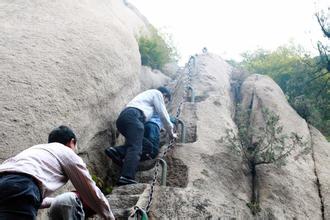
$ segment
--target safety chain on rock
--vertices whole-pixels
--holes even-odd
[[[177,109],[175,117],[177,121],[181,113],[181,108],[185,100],[185,97],[188,93],[188,86],[191,86],[192,76],[192,65],[195,65],[195,57],[191,56],[189,61],[188,64],[188,74],[187,85],[184,90],[184,93],[180,102]],[[152,202],[153,198],[154,188],[156,183],[159,170],[159,160],[156,161],[156,162],[154,175],[151,183],[148,201],[148,203],[145,209],[147,213],[149,212]],[[174,147],[176,143],[176,142],[175,138],[172,138],[169,143],[168,145],[162,153],[160,157],[161,159],[165,157],[168,151]]]

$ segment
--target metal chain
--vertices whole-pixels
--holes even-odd
[[[188,89],[192,82],[192,65],[196,65],[195,64],[195,57],[191,56],[188,63],[188,76],[186,82],[183,83],[187,85],[188,86],[184,87],[184,93],[180,102],[177,109],[175,117],[177,121],[181,113],[181,108],[184,102],[185,102],[185,98],[187,95],[189,90]],[[157,179],[159,171],[159,161],[158,159],[155,166],[155,170],[153,178],[151,183],[148,201],[148,203],[145,209],[147,213],[148,213],[151,207],[152,202],[153,198],[154,189]],[[176,143],[176,139],[174,138],[172,138],[160,157],[160,158],[164,158],[169,150],[173,148],[174,147]],[[192,64],[193,60],[194,62],[193,64]]]

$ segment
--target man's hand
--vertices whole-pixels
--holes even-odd
[[[172,133],[171,138],[176,139],[178,139],[178,135],[176,133]]]
[[[40,207],[40,209],[47,208],[49,208],[54,200],[56,198],[52,197],[47,197],[45,198],[44,198]]]

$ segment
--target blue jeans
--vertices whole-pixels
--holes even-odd
[[[37,211],[40,206],[42,201],[40,192],[38,187],[33,177],[26,174],[12,173],[0,173],[0,220],[9,220],[13,219],[17,220],[24,219],[30,220],[36,219]]]
[[[125,138],[125,144],[121,147],[125,153],[124,163],[121,172],[121,176],[132,179],[135,179],[136,170],[137,170],[141,155],[142,151],[142,143],[144,131],[144,121],[145,121],[143,112],[136,108],[128,107],[123,110],[120,114],[116,122],[116,125],[119,131]]]
[[[85,218],[85,214],[84,214],[82,202],[80,200],[74,192],[66,192],[55,197],[55,198],[50,207],[48,215],[50,220],[84,220]]]
[[[156,158],[158,154],[160,145],[160,129],[156,123],[152,122],[149,122],[145,123],[144,131],[143,146],[141,160],[142,161]]]

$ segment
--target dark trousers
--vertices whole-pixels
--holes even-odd
[[[143,112],[135,108],[129,107],[123,110],[120,114],[116,122],[117,128],[121,134],[125,137],[125,144],[121,147],[125,153],[124,163],[121,172],[121,176],[123,176],[131,179],[135,179],[136,170],[137,170],[141,155],[142,151],[142,143],[144,131],[144,117]]]
[[[140,161],[143,161],[153,159],[157,157],[159,151],[160,139],[160,129],[156,123],[150,122],[148,122],[144,124],[144,135],[142,143],[142,152],[141,156]],[[126,154],[126,147],[124,146],[118,146],[116,147],[115,147],[121,158],[124,158]]]
[[[4,173],[0,173],[0,220],[9,220],[13,219],[18,220],[32,220],[36,219],[38,209],[40,206],[42,201],[40,192],[38,187],[33,177],[24,174]]]

